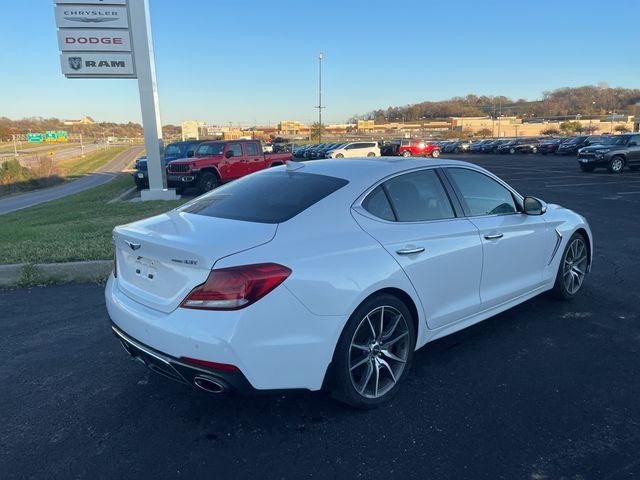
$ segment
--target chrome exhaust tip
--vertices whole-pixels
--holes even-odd
[[[227,389],[224,385],[213,379],[209,377],[200,376],[196,376],[193,381],[194,385],[199,388],[209,393],[219,394],[224,392]]]

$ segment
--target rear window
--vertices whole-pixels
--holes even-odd
[[[276,171],[270,171],[240,179],[218,188],[186,205],[180,211],[206,216],[261,223],[282,223],[292,218],[339,189],[348,184],[347,180],[329,176],[280,169]]]

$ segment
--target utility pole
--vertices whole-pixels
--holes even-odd
[[[16,135],[14,134],[12,135],[14,150],[14,156],[17,160],[18,156],[16,141]]]
[[[319,99],[318,110],[318,124],[319,122],[318,130],[319,128],[318,137],[318,144],[320,144],[322,139],[322,108],[323,110],[322,103],[322,61],[324,57],[323,52],[320,52],[318,57],[319,59]]]
[[[81,157],[84,157],[84,147],[83,142],[82,135],[80,132],[80,141]]]

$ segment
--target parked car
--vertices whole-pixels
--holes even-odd
[[[325,153],[325,158],[339,158],[362,157],[373,157],[380,156],[380,150],[376,141],[370,141],[368,142],[351,142],[344,144],[338,148],[330,150]]]
[[[393,142],[385,151],[385,156],[401,156],[405,157],[416,156],[431,156],[436,158],[440,155],[441,149],[436,143],[418,139],[401,139]]]
[[[251,140],[232,140],[228,141],[209,141],[201,143],[195,151],[193,158],[171,161],[167,166],[167,179],[169,187],[173,187],[179,191],[188,187],[196,187],[201,194],[213,189],[222,183],[239,178],[251,173],[267,168],[283,164],[292,158],[291,153],[263,153],[261,141]]]
[[[171,161],[183,158],[189,158],[193,156],[195,149],[204,141],[198,140],[187,140],[189,141],[174,142],[167,145],[164,150],[163,155],[165,166]],[[147,156],[142,156],[136,160],[132,174],[136,186],[138,190],[144,189],[149,187],[147,160]]]
[[[507,153],[511,154],[522,153],[537,153],[538,149],[540,145],[540,140],[533,138],[519,138],[503,143],[497,147],[496,152],[503,154]]]
[[[306,159],[311,159],[315,158],[316,152],[316,151],[321,148],[326,144],[314,144],[305,150],[303,157]]]
[[[485,144],[480,148],[480,152],[483,153],[495,153],[500,146],[506,143],[511,141],[511,139],[498,139],[489,142]]]
[[[449,142],[444,146],[441,149],[443,153],[463,153],[468,152],[472,143],[468,140],[459,140],[457,141]]]
[[[546,139],[541,142],[537,151],[543,155],[551,154],[555,154],[559,146],[562,142],[566,140],[566,138],[553,138],[549,139]]]
[[[605,139],[602,143],[581,148],[578,152],[578,162],[580,169],[584,172],[593,172],[595,168],[602,167],[606,168],[611,173],[620,173],[626,165],[633,170],[640,170],[640,134],[635,134],[627,134],[612,136]]]
[[[482,147],[487,144],[493,141],[494,140],[489,139],[485,139],[474,143],[470,145],[469,150],[470,153],[481,153],[482,151]]]
[[[323,147],[317,151],[317,155],[316,158],[321,159],[327,158],[326,157],[326,153],[331,150],[340,148],[341,146],[345,145],[346,142],[338,142],[334,143],[328,144]]]
[[[566,140],[559,145],[556,151],[557,154],[562,155],[576,155],[579,149],[583,147],[587,146],[591,144],[588,139],[591,137],[587,136],[574,136],[576,137],[571,137]]]
[[[467,162],[408,159],[398,163],[382,159],[341,160],[291,165],[263,171],[231,183],[166,213],[114,228],[115,264],[104,293],[112,331],[129,354],[160,375],[212,393],[234,392],[249,393],[286,389],[318,390],[327,385],[335,397],[355,407],[371,408],[392,398],[409,372],[415,350],[434,340],[467,327],[550,290],[561,299],[576,299],[589,271],[593,255],[592,237],[586,219],[568,209],[521,195],[493,174]]]

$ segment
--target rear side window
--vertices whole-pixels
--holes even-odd
[[[390,221],[395,221],[395,216],[382,186],[377,186],[366,198],[362,204],[363,208],[375,216],[382,219]]]
[[[437,175],[433,169],[429,169],[410,173],[395,177],[389,180],[384,184],[394,208],[399,222],[419,222],[446,219],[455,217],[449,198]]]
[[[248,144],[245,144],[247,156],[253,156],[258,155],[258,148],[256,143],[247,143]]]
[[[252,222],[273,224],[287,221],[334,192],[348,184],[348,180],[322,175],[283,170],[268,171],[255,175],[248,176],[225,185],[187,204],[179,210],[187,213]]]

